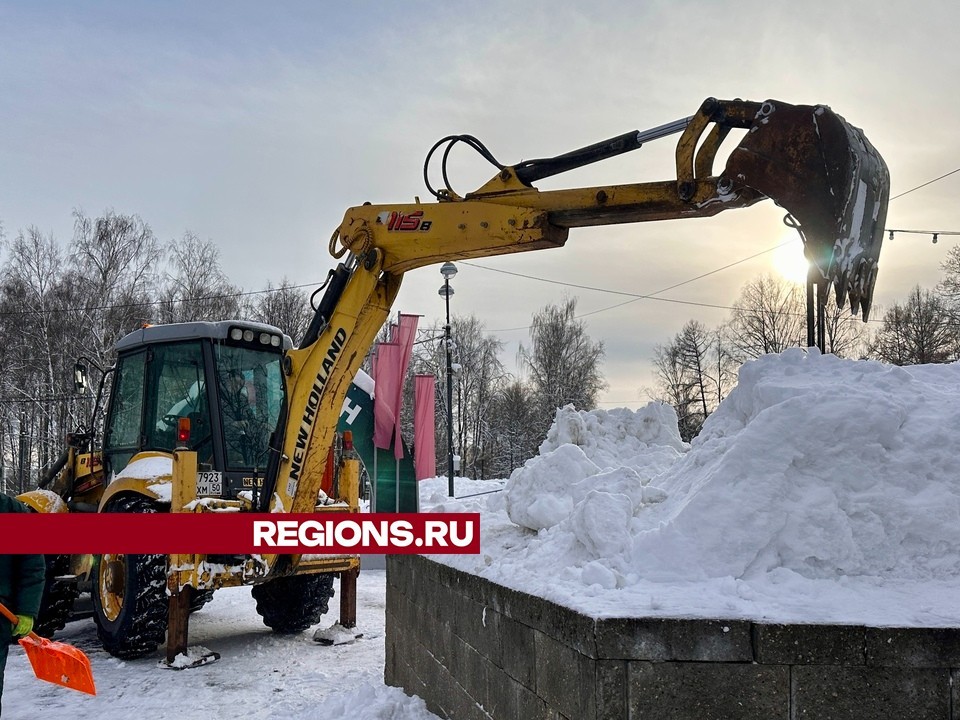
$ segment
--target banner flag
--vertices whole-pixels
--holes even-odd
[[[435,410],[435,375],[415,375],[414,410],[414,443],[415,447],[414,462],[417,481],[427,478],[436,477]]]
[[[375,427],[373,439],[375,447],[385,449],[390,447],[393,440],[395,427],[399,416],[397,403],[400,396],[403,378],[399,368],[402,357],[402,347],[395,343],[380,343],[377,347],[377,358],[374,370],[375,395],[374,406]]]
[[[397,342],[401,349],[400,368],[400,382],[396,390],[397,394],[395,406],[396,410],[395,438],[394,442],[395,456],[398,460],[403,458],[403,444],[401,440],[401,421],[403,405],[403,386],[412,351],[413,344],[415,340],[419,316],[409,314],[399,313],[397,330],[395,335]]]

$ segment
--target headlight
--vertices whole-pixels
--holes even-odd
[[[233,327],[230,332],[230,338],[235,341],[241,340],[243,336],[243,332],[241,328]]]
[[[248,342],[252,342],[255,336],[252,330],[247,329],[243,333],[243,340]]]

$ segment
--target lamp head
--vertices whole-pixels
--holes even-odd
[[[458,271],[454,263],[450,262],[446,262],[441,266],[440,271],[441,275],[448,281],[456,275]]]

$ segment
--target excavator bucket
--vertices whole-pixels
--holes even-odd
[[[889,175],[885,162],[861,131],[825,106],[801,106],[769,100],[763,103],[745,138],[732,152],[723,175],[730,181],[750,187],[764,194],[789,212],[798,225],[803,238],[805,256],[820,271],[822,287],[833,284],[839,308],[849,296],[852,315],[862,311],[864,320],[868,319],[875,284],[889,196]]]

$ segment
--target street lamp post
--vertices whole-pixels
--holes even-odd
[[[452,431],[453,427],[452,398],[452,362],[451,341],[450,296],[455,292],[450,285],[450,281],[457,273],[457,267],[451,262],[445,262],[439,270],[444,279],[444,284],[439,290],[439,294],[445,298],[446,312],[445,340],[446,352],[447,416],[448,462],[448,497],[454,497],[454,459]]]

